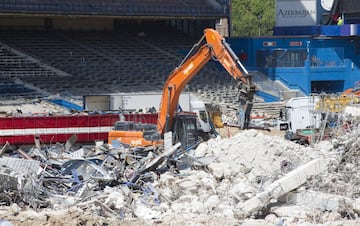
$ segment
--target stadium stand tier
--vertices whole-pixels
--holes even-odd
[[[24,83],[40,88],[46,93],[55,94],[66,92],[76,96],[95,94],[104,94],[122,92],[139,92],[156,91],[161,92],[163,85],[169,74],[181,61],[197,40],[168,27],[153,28],[132,26],[133,28],[120,31],[45,31],[17,30],[0,30],[0,41],[23,54],[23,66],[15,67],[11,70],[4,71],[11,77],[18,79]],[[210,61],[188,85],[186,89],[194,93],[206,101],[212,101],[226,105],[235,105],[237,89],[233,80],[216,62]],[[46,65],[50,68],[54,68],[58,71],[42,70],[41,65],[34,64],[26,61],[27,58],[33,58]]]
[[[222,1],[196,0],[142,0],[14,0],[2,0],[0,3],[0,12],[7,13],[31,14],[35,13],[46,14],[69,15],[69,14],[78,15],[101,15],[124,16],[143,16],[147,17],[160,16],[168,16],[172,17],[177,16],[204,17],[214,16],[216,17],[228,15],[228,6]]]
[[[191,48],[199,39],[205,27],[214,27],[219,18],[229,18],[229,0],[170,0],[166,1],[156,0],[44,0],[19,0],[13,1],[5,0],[0,2],[0,52],[1,62],[0,74],[8,81],[1,83],[2,90],[0,96],[8,95],[26,97],[34,97],[56,95],[79,98],[85,95],[138,92],[161,92],[168,75],[178,66]],[[226,108],[237,109],[238,88],[232,78],[223,69],[221,65],[211,60],[190,82],[184,90],[195,94],[206,102],[218,104]],[[255,79],[263,82],[260,77]]]

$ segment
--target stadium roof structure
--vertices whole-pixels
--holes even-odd
[[[29,0],[25,1],[17,0],[6,0],[4,1],[0,1],[0,13],[5,14],[18,14],[61,15],[80,16],[84,15],[93,16],[135,17],[181,17],[185,18],[204,17],[228,17],[229,13],[229,5],[228,1],[223,1],[194,0],[190,1],[178,0],[169,0],[165,1],[157,0],[149,0],[145,1],[141,0],[115,0],[111,1],[105,0],[74,1],[62,0]]]

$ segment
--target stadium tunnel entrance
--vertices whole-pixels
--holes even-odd
[[[311,92],[314,93],[319,93],[323,92],[328,93],[335,93],[342,92],[343,90],[344,84],[344,80],[338,80],[334,81],[311,81]]]

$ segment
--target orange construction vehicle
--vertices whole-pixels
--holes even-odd
[[[239,87],[239,113],[243,116],[239,127],[243,129],[248,128],[250,120],[250,114],[253,104],[253,97],[255,93],[255,86],[252,81],[251,77],[229,45],[221,35],[216,31],[212,29],[205,29],[202,38],[193,47],[181,63],[170,74],[163,87],[162,95],[156,128],[148,125],[143,127],[132,124],[125,129],[117,130],[115,129],[109,132],[108,142],[111,143],[115,140],[128,144],[132,146],[157,145],[160,139],[164,139],[164,134],[171,131],[173,144],[180,142],[183,149],[199,142],[201,135],[203,140],[209,139],[208,134],[200,134],[197,128],[197,114],[188,112],[177,112],[179,97],[185,86],[204,66],[209,60],[213,59],[221,63],[228,73],[236,80]],[[127,122],[117,122],[125,124]]]
[[[347,89],[341,94],[344,95],[353,95],[360,96],[360,89],[356,89],[351,88]]]

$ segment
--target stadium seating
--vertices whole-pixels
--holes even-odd
[[[150,16],[178,15],[187,16],[226,16],[227,12],[224,8],[224,3],[221,1],[197,0],[188,1],[182,0],[169,0],[165,1],[161,0],[88,0],[84,1],[80,0],[15,0],[4,0],[0,2],[0,12],[32,12],[62,14],[74,14],[83,13],[93,15],[93,14],[102,15],[143,16],[141,15]]]
[[[21,58],[21,64],[17,63],[13,70],[6,70],[7,76],[17,78],[25,83],[39,88],[51,94],[69,93],[74,96],[79,96],[93,94],[106,94],[120,92],[143,92],[150,91],[161,92],[163,85],[171,71],[176,68],[193,45],[197,41],[183,34],[164,28],[160,30],[139,27],[123,31],[52,31],[0,30],[0,40],[11,47],[37,59],[50,68],[55,68],[64,73],[65,77],[45,68]],[[215,102],[227,108],[236,105],[236,96],[238,92],[234,81],[216,62],[210,61],[188,84],[185,90],[193,92],[207,102]],[[12,56],[8,54],[3,62],[17,60],[16,56]]]
[[[34,90],[24,86],[21,81],[31,80],[35,80],[39,77],[52,77],[50,76],[58,77],[63,75],[57,73],[57,71],[43,65],[39,62],[33,60],[22,55],[18,55],[8,47],[0,45],[0,72],[2,77],[2,81],[0,84],[0,96],[35,96],[44,95]]]

